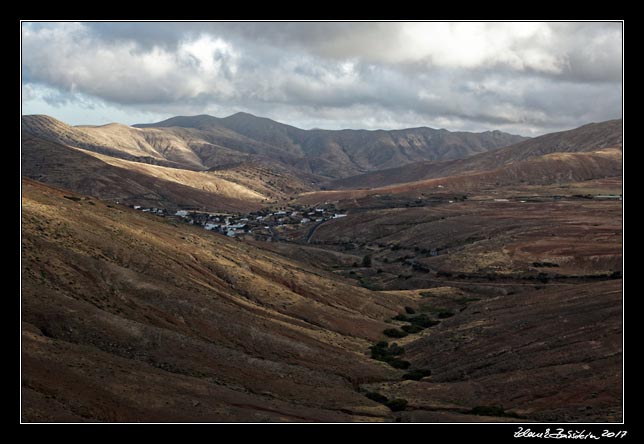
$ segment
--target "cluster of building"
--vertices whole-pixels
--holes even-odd
[[[160,216],[176,218],[186,223],[201,226],[205,229],[231,237],[242,237],[250,235],[257,239],[279,239],[279,233],[295,229],[300,229],[308,224],[346,216],[346,214],[337,213],[331,208],[307,208],[299,206],[295,209],[291,208],[286,208],[274,211],[266,209],[247,214],[231,214],[213,213],[191,210],[180,210],[170,214],[165,209],[153,208],[144,208],[135,204],[134,209],[155,214]]]

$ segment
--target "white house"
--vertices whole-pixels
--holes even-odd
[[[182,210],[180,210],[175,213],[176,216],[185,217],[188,215],[188,211]]]
[[[233,229],[242,229],[246,227],[248,225],[241,223],[236,224],[228,225],[228,228]]]

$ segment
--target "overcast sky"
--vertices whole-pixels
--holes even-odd
[[[428,22],[398,23],[311,23],[293,22],[271,23],[139,23],[22,23],[22,86],[23,114],[47,114],[71,124],[149,123],[177,115],[210,114],[221,118],[241,110],[304,128],[342,128],[389,129],[424,126],[454,130],[479,131],[497,129],[530,136],[621,117],[622,77],[622,23],[450,23]]]

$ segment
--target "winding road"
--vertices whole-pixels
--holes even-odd
[[[312,237],[320,226],[327,222],[334,219],[327,219],[317,223],[312,227],[310,229],[306,237],[306,243],[309,244]]]

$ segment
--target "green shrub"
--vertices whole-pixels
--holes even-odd
[[[415,314],[416,312],[412,307],[406,306],[404,307],[407,314]]]
[[[503,407],[497,406],[475,406],[469,413],[474,415],[485,416],[510,417],[517,418],[521,418],[519,415],[513,412],[506,412]]]
[[[370,348],[371,352],[371,356],[373,359],[380,360],[386,362],[392,359],[396,356],[402,355],[404,352],[404,348],[394,343],[389,347],[386,341],[381,341]]]
[[[379,347],[375,346],[373,346],[369,349],[371,349],[371,358],[377,360],[384,361],[390,356],[386,348]]]
[[[409,317],[404,314],[399,314],[392,318],[394,320],[402,321],[404,322],[409,321]]]
[[[385,404],[388,402],[388,398],[381,394],[376,392],[368,392],[364,395],[368,398],[376,402],[380,403]]]
[[[373,282],[366,278],[362,278],[359,280],[359,284],[363,287],[370,290],[375,291],[381,291],[382,287],[378,284]]]
[[[393,411],[400,411],[404,410],[407,406],[408,402],[404,399],[398,398],[387,402],[384,404],[388,407]]]
[[[397,329],[386,329],[382,332],[387,336],[395,338],[402,338],[408,335],[409,334],[405,332]]]
[[[362,267],[371,267],[372,263],[372,256],[370,255],[365,255],[363,258],[362,263]]]
[[[423,378],[431,375],[431,370],[427,369],[417,369],[409,372],[403,375],[403,379],[406,380],[419,380]]]
[[[421,314],[416,316],[408,318],[408,322],[409,322],[413,324],[424,328],[428,328],[438,324],[439,322],[440,321],[431,320],[428,316],[424,314]]]
[[[397,358],[395,357],[404,354],[404,348],[394,343],[389,346],[386,341],[381,341],[375,345],[370,347],[372,359],[384,362],[397,369],[405,369],[409,368],[410,364],[409,362]]]
[[[409,368],[411,364],[409,361],[402,360],[393,358],[387,361],[386,362],[391,366],[394,368],[398,369],[402,369],[404,370]]]
[[[423,327],[421,327],[417,325],[409,324],[411,325],[405,325],[400,328],[405,332],[409,334],[412,334],[417,333],[423,330]]]
[[[440,311],[437,315],[438,318],[441,319],[448,318],[454,316],[454,313],[448,310],[444,310],[446,311]]]
[[[388,350],[388,353],[393,356],[398,356],[404,354],[404,348],[395,343],[392,343]]]

